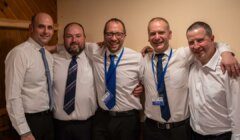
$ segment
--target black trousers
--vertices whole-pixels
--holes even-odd
[[[193,139],[191,140],[231,140],[232,133],[231,132],[227,132],[219,135],[202,135],[197,133],[192,130],[192,135]]]
[[[186,121],[181,125],[174,127],[170,129],[158,128],[157,125],[153,124],[146,120],[144,123],[144,127],[143,132],[144,130],[144,140],[191,140],[191,130],[190,126],[189,119]]]
[[[80,120],[64,121],[59,120],[55,119],[54,118],[55,135],[55,139],[58,140],[91,140],[92,124],[92,118],[89,118],[89,119],[81,121]]]
[[[139,140],[140,134],[140,120],[139,111],[135,110],[130,111],[126,112],[116,113],[115,115],[115,112],[109,112],[98,109],[98,110],[94,119],[93,126],[93,140]]]
[[[32,133],[36,140],[54,140],[54,130],[53,123],[52,112],[48,111],[42,111],[44,112],[34,113],[25,113],[25,116],[28,124]]]

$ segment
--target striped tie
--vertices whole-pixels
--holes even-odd
[[[73,56],[69,66],[68,73],[67,81],[66,86],[65,92],[64,105],[64,110],[68,115],[72,113],[74,111],[75,107],[75,99],[76,85],[77,69],[78,68],[77,61],[76,62],[77,57],[75,56]]]

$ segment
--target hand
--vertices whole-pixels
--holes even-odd
[[[21,135],[21,140],[35,140],[34,135],[33,137],[32,133],[27,134]]]
[[[240,76],[240,65],[237,60],[232,54],[233,53],[227,52],[223,52],[221,56],[222,56],[221,67],[221,68],[224,74],[227,71],[230,77],[236,77]]]
[[[97,45],[101,47],[100,48],[104,47],[104,41],[102,42],[97,42]]]
[[[141,51],[142,56],[144,57],[147,53],[152,52],[153,52],[153,49],[149,46],[145,46]]]
[[[139,82],[139,83],[134,89],[132,93],[135,97],[140,97],[140,95],[144,92],[144,88],[142,84]]]

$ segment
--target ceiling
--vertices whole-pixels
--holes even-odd
[[[54,22],[57,23],[57,0],[0,0],[0,18],[12,19],[23,20],[30,20],[32,16],[33,15],[38,12],[40,11],[49,13],[53,18]]]

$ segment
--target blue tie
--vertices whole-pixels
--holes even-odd
[[[115,57],[114,55],[110,55],[110,64],[106,77],[107,75],[106,79],[107,91],[108,89],[110,96],[113,98],[110,98],[109,102],[106,103],[107,108],[110,109],[111,109],[115,106],[116,102],[115,95],[116,97],[116,67],[114,63],[114,57]]]
[[[158,91],[159,95],[163,97],[163,102],[164,104],[160,106],[161,110],[161,114],[163,119],[166,121],[168,121],[171,116],[168,102],[168,98],[167,97],[165,85],[164,78],[162,63],[162,56],[163,58],[164,54],[158,54],[157,70],[158,87]]]
[[[73,56],[69,66],[68,73],[67,81],[66,85],[64,101],[64,106],[63,108],[65,112],[69,115],[70,114],[74,111],[75,107],[75,99],[76,85],[77,71],[78,67],[76,59],[78,58],[75,56]]]
[[[50,110],[53,110],[54,106],[53,96],[52,85],[50,72],[48,64],[45,53],[45,49],[43,47],[39,50],[42,56],[43,61],[45,69],[45,73],[47,78],[48,91],[49,99],[49,104]]]

